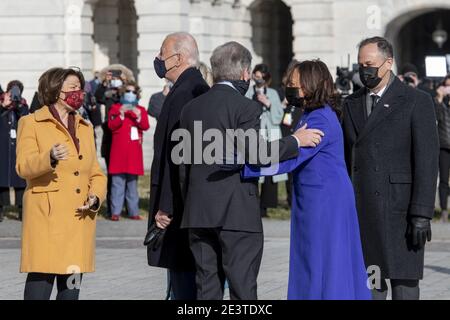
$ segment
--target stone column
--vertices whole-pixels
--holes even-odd
[[[333,75],[336,65],[334,27],[334,22],[333,1],[329,0],[292,0],[290,1],[285,1],[291,8],[292,17],[294,22],[293,30],[294,42],[293,46],[294,56],[297,60],[314,59],[319,58],[327,64]]]
[[[162,90],[164,81],[158,78],[154,71],[153,62],[154,58],[158,53],[163,40],[167,34],[180,31],[189,31],[189,18],[188,14],[190,4],[189,0],[135,0],[136,12],[138,16],[138,21],[137,25],[138,33],[138,58],[139,80],[143,93],[142,101],[148,102],[149,98],[151,94]]]

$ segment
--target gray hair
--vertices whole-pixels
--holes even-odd
[[[186,32],[177,32],[168,35],[165,39],[174,38],[174,49],[175,53],[182,54],[186,58],[189,65],[193,67],[199,67],[199,52],[196,40],[192,35]]]
[[[229,80],[239,80],[242,72],[246,70],[250,72],[252,56],[249,50],[237,42],[231,41],[233,42],[228,42],[218,47],[214,50],[210,59],[214,82],[216,83],[220,81]]]

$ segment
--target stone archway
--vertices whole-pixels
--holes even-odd
[[[137,41],[138,34],[137,31],[137,17],[134,4],[134,0],[98,0],[93,7],[93,25],[94,32],[93,36],[94,46],[94,69],[99,69],[113,63],[121,63],[131,69],[136,77],[138,76],[138,67],[137,60],[138,56]]]
[[[402,7],[400,3],[396,3],[400,7],[392,7],[390,11],[391,13],[385,26],[385,36],[394,44],[396,63],[400,73],[405,63],[412,63],[417,67],[421,76],[425,76],[425,56],[430,55],[443,55],[450,54],[450,2],[443,0],[433,0],[418,4],[417,1],[399,1],[404,3]],[[432,38],[432,34],[439,26],[448,33],[449,38],[442,48],[439,48]]]
[[[292,29],[293,23],[291,12],[289,7],[281,0],[255,0],[248,7],[250,11],[252,32],[252,43],[253,49],[257,56],[261,57],[263,63],[268,65],[272,74],[272,85],[276,87],[280,86],[283,74],[293,57],[293,33]]]

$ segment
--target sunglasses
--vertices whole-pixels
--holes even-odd
[[[137,92],[133,90],[127,90],[124,92],[131,93],[137,94]]]

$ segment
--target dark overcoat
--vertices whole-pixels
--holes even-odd
[[[343,126],[345,138],[346,161],[354,186],[366,267],[374,265],[380,267],[381,275],[383,279],[419,279],[423,278],[424,251],[412,247],[410,238],[407,233],[408,222],[412,216],[432,218],[434,211],[438,166],[439,145],[435,112],[433,102],[429,95],[404,84],[396,78],[387,89],[368,119],[365,115],[366,89],[362,89],[347,98],[343,105]]]
[[[9,110],[2,107],[0,107],[0,187],[5,187],[26,188],[26,181],[18,176],[15,169],[16,161],[16,149],[18,121],[23,116],[28,114],[28,106],[24,100],[19,106]]]
[[[149,265],[166,268],[178,271],[195,271],[195,263],[189,247],[189,242],[187,230],[180,229],[183,212],[183,197],[181,191],[179,173],[179,166],[174,164],[171,160],[171,152],[177,141],[171,141],[172,132],[179,127],[181,111],[188,102],[209,90],[209,87],[202,77],[201,73],[195,68],[190,68],[182,73],[166,97],[154,134],[154,156],[151,169],[151,178],[149,226],[154,222],[154,217],[159,209],[172,215],[173,219],[167,230],[161,247],[157,250],[148,248],[147,253]]]

